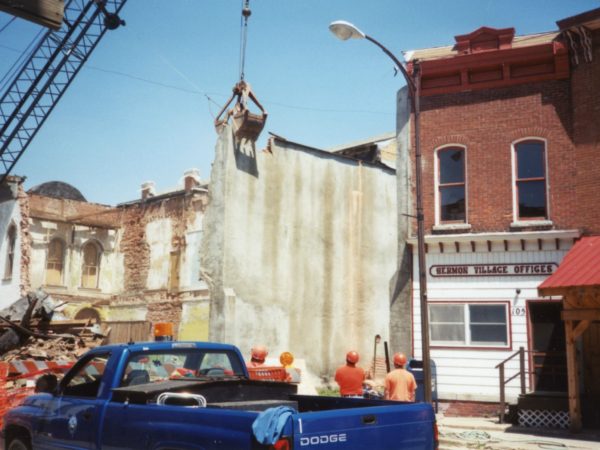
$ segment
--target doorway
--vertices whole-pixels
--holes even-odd
[[[533,301],[528,303],[530,335],[529,344],[530,366],[532,370],[532,384],[536,392],[542,391],[553,392],[568,392],[567,378],[566,347],[564,323],[561,318],[562,302],[547,302]]]

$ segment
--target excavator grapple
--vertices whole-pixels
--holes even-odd
[[[249,84],[243,80],[234,86],[232,95],[219,113],[215,120],[215,128],[219,133],[223,126],[229,122],[229,118],[232,117],[232,123],[235,137],[241,140],[244,139],[254,142],[257,140],[265,125],[267,117],[267,113],[253,93]],[[247,104],[250,98],[260,110],[262,114],[256,114],[249,111]],[[227,112],[223,118],[220,118],[233,100],[237,97],[236,104]]]

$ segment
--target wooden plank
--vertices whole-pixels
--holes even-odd
[[[64,0],[0,0],[0,10],[12,15],[20,17],[24,19],[55,30],[59,30],[62,25],[64,14]]]
[[[572,431],[580,431],[582,426],[579,391],[578,374],[577,360],[575,344],[575,340],[573,334],[573,321],[566,321],[565,324],[567,359],[568,381],[568,397],[569,401],[570,427]]]
[[[561,316],[564,321],[571,320],[579,320],[600,321],[600,309],[566,309],[562,311]]]
[[[573,336],[572,336],[574,340],[578,339],[589,326],[591,322],[588,320],[583,320],[578,323],[578,324],[573,330]]]

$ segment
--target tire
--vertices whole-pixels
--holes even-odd
[[[18,437],[20,438],[16,438],[12,439],[8,445],[7,450],[31,450],[31,446],[30,446],[28,441],[23,439],[23,438]]]

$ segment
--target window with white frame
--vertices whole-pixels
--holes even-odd
[[[465,172],[465,149],[460,147],[448,147],[437,150],[438,168],[438,189],[439,223],[466,222],[466,195]]]
[[[548,218],[547,207],[546,180],[546,155],[545,142],[541,140],[530,139],[514,144],[515,160],[515,189],[517,213],[518,220],[527,220],[544,219]]]
[[[429,303],[429,312],[430,340],[432,346],[508,347],[509,340],[508,303]]]

